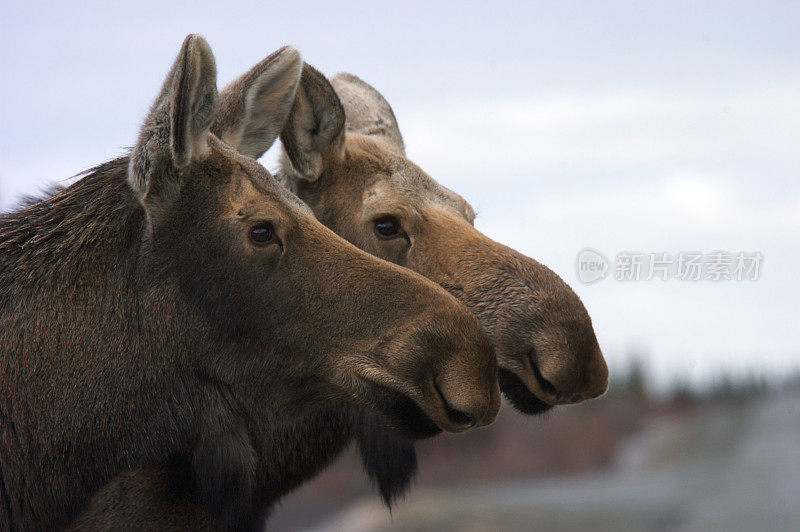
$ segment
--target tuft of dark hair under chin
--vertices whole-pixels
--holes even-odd
[[[517,375],[510,371],[503,368],[498,368],[498,380],[499,386],[503,394],[515,409],[525,414],[532,415],[539,415],[551,410],[553,406],[537,398],[525,385]]]
[[[363,411],[357,421],[355,428],[355,435],[358,445],[363,467],[365,472],[378,489],[380,496],[387,508],[391,509],[394,503],[406,494],[412,483],[417,471],[417,459],[413,442],[402,437],[385,423],[379,416],[371,412]]]
[[[375,406],[385,426],[393,431],[401,437],[412,441],[431,437],[441,433],[442,429],[431,420],[414,401],[404,395],[383,386],[375,386],[380,398]]]
[[[377,385],[379,400],[374,410],[357,409],[353,425],[353,434],[357,441],[364,470],[370,479],[376,486],[385,505],[391,510],[393,504],[408,491],[416,474],[417,468],[417,459],[413,441],[431,437],[441,433],[441,429],[428,417],[416,403],[409,398],[393,390]]]

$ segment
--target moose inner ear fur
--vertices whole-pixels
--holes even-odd
[[[297,49],[287,46],[273,53],[243,75],[231,83],[220,93],[218,109],[211,131],[225,142],[235,147],[242,154],[257,159],[270,147],[280,132],[291,109],[302,71],[303,64],[301,56]]]
[[[160,179],[174,181],[177,171],[206,155],[208,148],[208,137],[217,99],[215,60],[208,44],[200,35],[189,35],[184,41],[180,51],[149,114],[144,123],[130,157],[128,179],[131,186],[144,203],[173,189],[178,183],[157,182]]]
[[[316,181],[327,165],[334,161],[344,160],[345,113],[343,106],[330,83],[324,75],[309,65],[305,63],[296,97],[287,122],[281,134],[284,152],[298,178],[311,182]]]

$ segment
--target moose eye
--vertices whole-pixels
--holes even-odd
[[[394,217],[389,216],[385,217],[379,218],[374,221],[376,235],[380,238],[386,240],[392,239],[405,236],[405,234],[401,227],[399,221]]]
[[[252,227],[249,235],[251,240],[256,244],[261,246],[277,242],[277,238],[275,234],[273,225],[268,222],[264,222]]]

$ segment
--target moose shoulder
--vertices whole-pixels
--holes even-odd
[[[263,167],[209,133],[217,104],[215,61],[207,44],[200,36],[188,36],[129,156],[98,166],[69,187],[48,198],[0,218],[0,431],[0,529],[54,529],[70,524],[91,494],[117,475],[150,464],[180,463],[190,473],[199,497],[226,526],[248,526],[257,520],[255,479],[266,476],[271,465],[262,461],[280,441],[279,434],[298,419],[324,417],[327,400],[369,406],[397,425],[422,430],[460,430],[490,421],[498,410],[493,351],[474,318],[455,299],[428,280],[361,252],[318,223],[306,207],[278,184]],[[244,106],[228,110],[240,138],[268,149],[292,105],[302,65],[298,52],[288,47],[269,57]],[[220,486],[236,489],[235,511],[228,507]],[[268,102],[254,113],[251,102]]]

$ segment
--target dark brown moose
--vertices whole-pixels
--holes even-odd
[[[253,482],[274,475],[288,485],[296,481],[298,463],[313,471],[337,426],[345,426],[333,404],[359,404],[381,412],[382,419],[413,436],[439,429],[458,431],[492,421],[499,405],[493,349],[472,314],[446,292],[424,277],[361,252],[316,221],[309,210],[277,183],[265,169],[209,132],[217,103],[215,60],[207,43],[200,36],[188,36],[129,156],[97,166],[68,188],[0,219],[0,530],[54,529],[70,524],[94,492],[122,473],[151,464],[172,464],[182,475],[168,478],[170,491],[192,483],[193,504],[237,504],[237,510],[224,526],[250,526],[257,521],[248,502],[270,499],[270,491],[287,489]],[[302,65],[298,52],[288,47],[265,59],[239,106],[220,108],[239,143],[256,143],[265,151],[278,133],[292,104]]]

